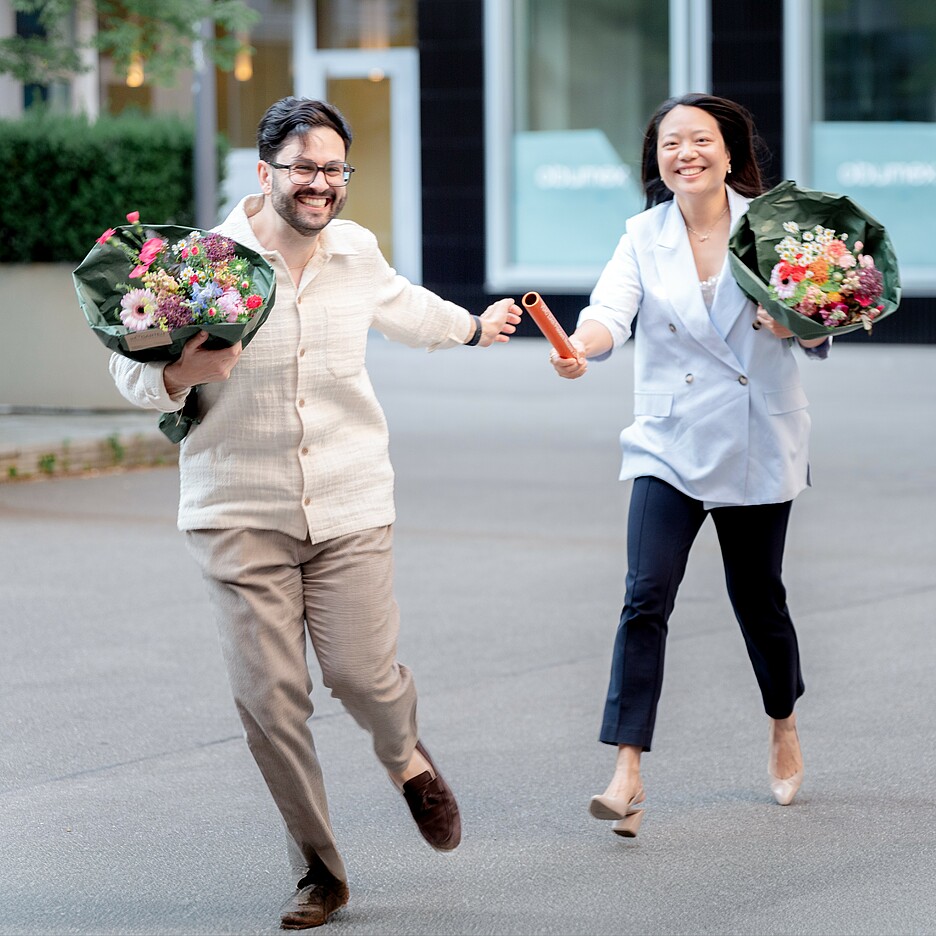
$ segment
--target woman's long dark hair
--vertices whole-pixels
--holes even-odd
[[[644,135],[642,165],[642,182],[645,193],[647,208],[672,199],[674,194],[662,182],[657,157],[657,147],[659,126],[664,117],[676,106],[696,107],[711,115],[719,125],[730,159],[731,170],[730,187],[745,197],[756,197],[764,192],[759,157],[766,149],[756,130],[751,114],[743,106],[724,98],[700,93],[691,93],[663,101],[650,119]]]

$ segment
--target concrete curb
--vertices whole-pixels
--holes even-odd
[[[175,464],[178,460],[178,446],[172,443],[161,433],[115,433],[105,437],[70,441],[66,439],[56,443],[43,443],[10,447],[0,451],[0,483],[48,478],[121,468],[148,467]]]

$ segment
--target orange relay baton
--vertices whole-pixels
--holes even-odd
[[[534,321],[561,358],[575,358],[577,353],[568,336],[538,293],[530,291],[522,297],[521,303],[524,309],[529,312]]]

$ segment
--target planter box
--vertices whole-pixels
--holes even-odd
[[[75,264],[0,264],[0,406],[81,409],[134,409],[132,405],[118,393],[108,372],[109,351],[91,331],[78,304],[71,276]]]

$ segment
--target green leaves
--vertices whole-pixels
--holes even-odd
[[[41,34],[26,37],[16,36],[0,39],[0,73],[8,73],[21,82],[44,85],[87,70],[80,53],[89,47],[111,57],[117,73],[126,73],[135,57],[142,58],[148,83],[171,85],[178,70],[193,67],[193,48],[199,40],[203,20],[211,21],[211,37],[204,45],[203,52],[207,60],[224,70],[232,69],[235,55],[242,45],[241,37],[260,17],[242,0],[137,0],[96,0],[87,4],[87,9],[97,21],[97,32],[89,42],[79,43],[73,34],[72,21],[76,4],[67,0],[11,0],[14,11],[36,14]]]
[[[82,117],[53,116],[0,121],[0,165],[5,166],[0,178],[0,239],[4,244],[3,262],[77,262],[87,253],[89,246],[106,228],[123,221],[129,206],[139,210],[142,217],[188,226],[194,224],[193,160],[194,124],[177,118],[129,116],[103,117],[92,123]],[[224,166],[224,154],[219,140],[219,168]]]

